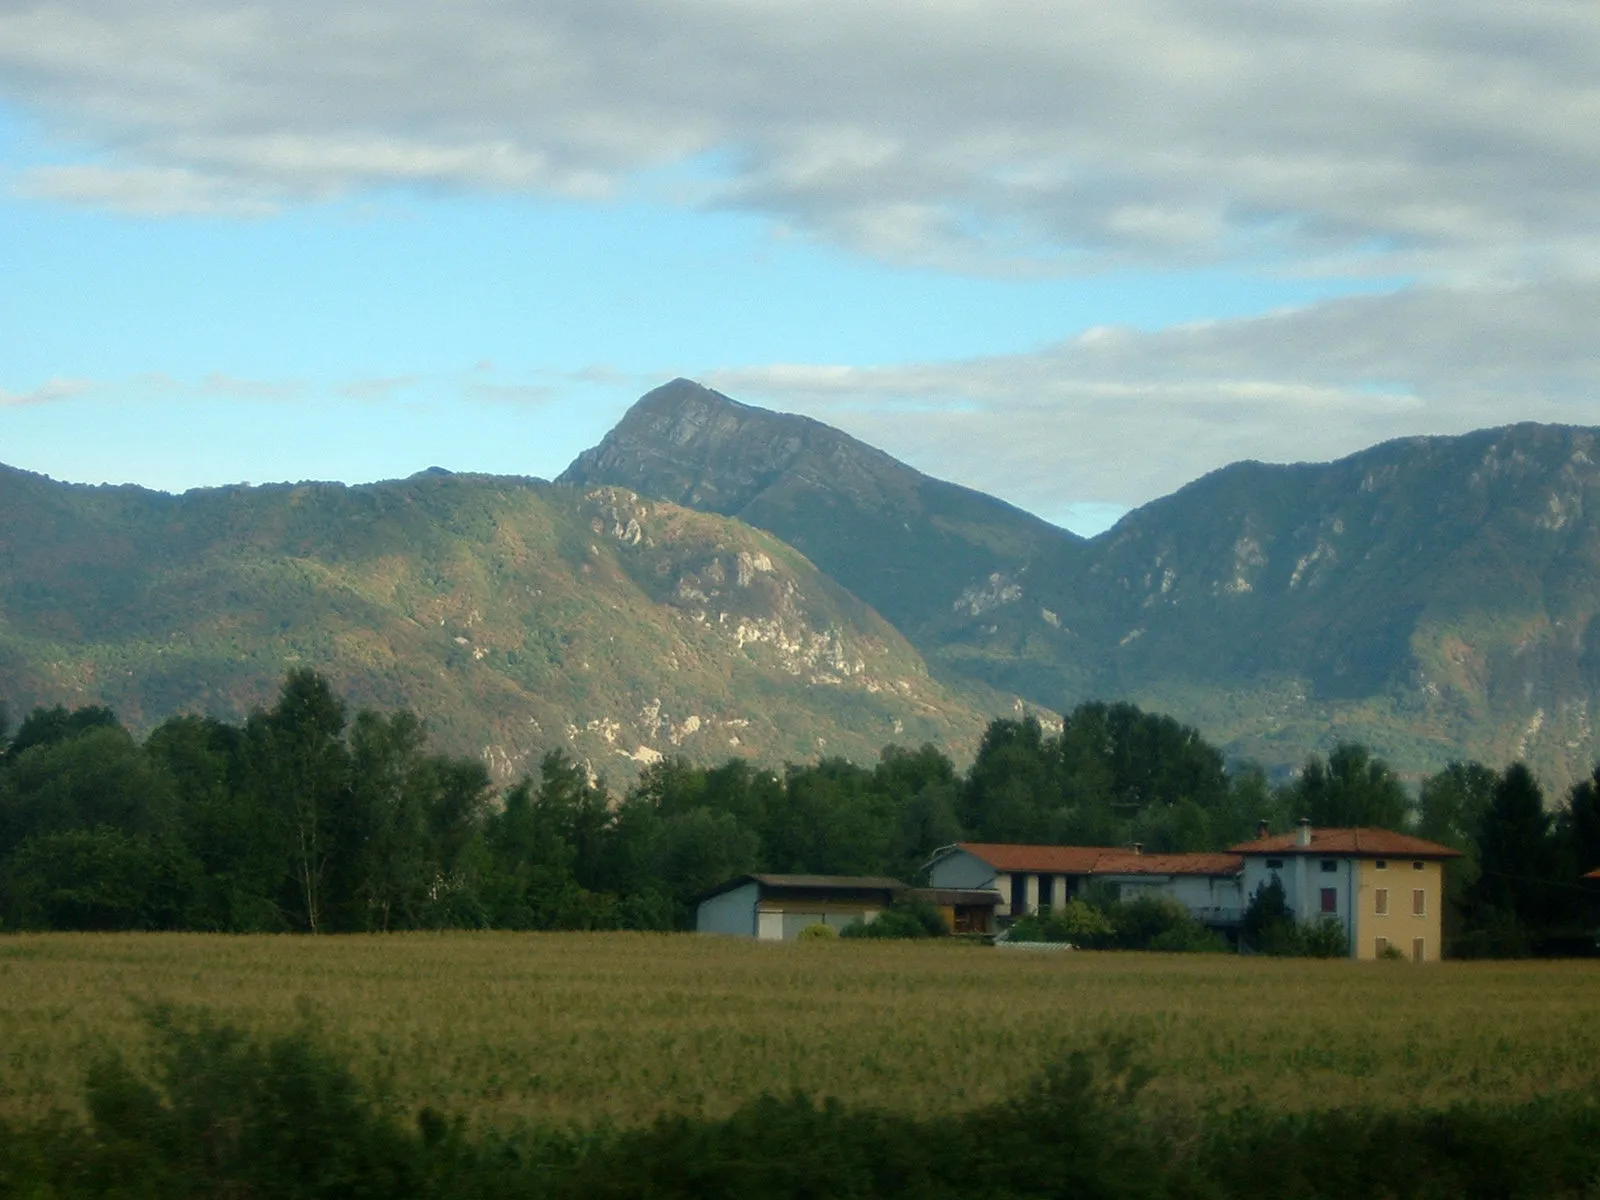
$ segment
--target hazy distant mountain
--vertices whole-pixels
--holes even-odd
[[[971,748],[988,714],[973,701],[999,702],[983,688],[957,693],[930,678],[922,659],[889,624],[781,541],[732,520],[638,498],[617,488],[576,489],[532,481],[427,471],[408,480],[353,488],[327,484],[206,490],[175,496],[129,487],[83,487],[0,467],[0,692],[14,718],[35,703],[109,704],[133,727],[146,728],[175,711],[209,712],[232,720],[272,698],[289,665],[322,669],[355,704],[409,705],[429,719],[440,748],[482,756],[502,773],[525,767],[547,748],[563,746],[617,779],[657,755],[681,753],[705,762],[743,754],[770,766],[827,752],[869,761],[890,741]]]
[[[939,620],[965,592],[986,589],[991,574],[1016,571],[1031,563],[1072,558],[1083,540],[993,497],[921,474],[888,455],[818,421],[748,406],[681,378],[645,394],[598,446],[581,454],[557,481],[581,485],[614,484],[697,509],[732,516],[784,539],[907,633]]]
[[[1365,741],[1413,774],[1467,755],[1497,764],[1524,755],[1554,784],[1584,772],[1600,750],[1593,720],[1600,705],[1600,651],[1588,635],[1600,598],[1600,487],[1595,430],[1525,425],[1455,437],[1391,442],[1332,464],[1278,466],[1241,462],[1127,515],[1114,529],[1086,543],[990,498],[925,477],[825,425],[751,408],[681,380],[643,398],[599,447],[578,458],[563,479],[610,482],[743,518],[780,535],[897,623],[933,664],[1061,710],[1086,697],[1129,698],[1189,720],[1233,751],[1282,768],[1347,737]]]

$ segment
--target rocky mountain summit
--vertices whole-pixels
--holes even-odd
[[[921,474],[884,453],[816,420],[745,405],[691,381],[678,379],[644,395],[599,445],[581,454],[557,480],[574,485],[617,484],[649,496],[732,517],[769,532],[793,546],[903,630],[916,630],[939,616],[962,591],[1038,560],[1054,561],[1081,545],[1080,538],[992,497]]]

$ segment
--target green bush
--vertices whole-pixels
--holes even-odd
[[[1008,940],[1017,941],[1063,943],[1089,948],[1105,945],[1114,935],[1114,928],[1103,912],[1081,900],[1075,899],[1058,908],[1051,908],[1019,919],[1011,927]]]
[[[1314,922],[1298,922],[1288,908],[1281,880],[1274,877],[1258,887],[1244,915],[1241,934],[1247,947],[1261,954],[1272,956],[1333,958],[1346,957],[1350,954],[1349,937],[1337,918],[1323,917]]]
[[[840,932],[833,927],[822,922],[818,922],[801,928],[796,940],[803,941],[827,941],[836,939]]]
[[[840,932],[846,938],[911,939],[946,936],[950,931],[938,909],[925,901],[897,902],[870,921],[853,920]]]
[[[1181,903],[1167,897],[1143,896],[1120,902],[1102,889],[1093,900],[1073,899],[1063,906],[1021,918],[1013,924],[1007,939],[1013,941],[1067,943],[1086,949],[1117,949],[1186,952],[1215,952],[1228,950],[1227,941],[1195,920]]]

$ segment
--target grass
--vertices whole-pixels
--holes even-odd
[[[294,1027],[309,1006],[332,1045],[346,1049],[359,1072],[411,1109],[430,1104],[486,1125],[611,1121],[632,1126],[667,1111],[722,1116],[764,1092],[804,1091],[921,1115],[975,1107],[1015,1094],[1050,1058],[1109,1033],[1131,1034],[1158,1072],[1154,1098],[1190,1109],[1257,1103],[1290,1109],[1365,1104],[1401,1109],[1488,1097],[1510,1102],[1595,1082],[1600,1061],[1600,965],[1586,963],[1448,964],[1429,966],[1096,953],[1034,955],[947,943],[844,942],[766,945],[681,935],[422,934],[320,939],[165,935],[49,935],[0,937],[0,1118],[22,1119],[79,1102],[84,1062],[109,1045],[143,1046],[141,1010],[156,1002],[207,1008],[221,1020],[271,1033]]]

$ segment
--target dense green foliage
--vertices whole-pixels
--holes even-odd
[[[87,1073],[85,1121],[57,1113],[28,1125],[0,1128],[0,1193],[49,1200],[106,1197],[413,1198],[527,1197],[638,1200],[661,1197],[829,1197],[1004,1198],[1077,1196],[1203,1198],[1227,1195],[1545,1198],[1589,1195],[1600,1167],[1600,1098],[1592,1090],[1520,1103],[1490,1100],[1440,1111],[1352,1109],[1284,1113],[1260,1108],[1178,1115],[1146,1105],[1142,1092],[1152,1076],[1124,1040],[1066,1054],[1011,1100],[964,1113],[920,1118],[800,1096],[765,1096],[724,1119],[677,1115],[643,1129],[477,1130],[427,1107],[410,1120],[356,1078],[310,1024],[272,1039],[255,1039],[203,1016],[157,1013],[155,1068],[140,1073],[120,1054],[98,1060]]]
[[[1092,891],[1086,898],[1070,900],[1066,905],[1018,919],[1007,934],[1009,940],[1066,943],[1085,949],[1112,949],[1169,952],[1221,952],[1230,948],[1224,937],[1200,924],[1178,901],[1158,896],[1135,896],[1125,900]]]
[[[1033,719],[994,720],[965,774],[934,746],[886,748],[871,769],[835,757],[770,773],[737,758],[709,768],[674,758],[652,765],[619,797],[560,750],[545,754],[536,773],[497,793],[481,762],[431,752],[422,720],[409,712],[348,711],[320,674],[291,670],[274,704],[236,724],[176,716],[138,743],[105,708],[34,710],[0,757],[0,918],[8,928],[368,931],[426,928],[669,929],[690,926],[699,894],[743,872],[889,875],[915,882],[936,849],[963,840],[1147,847],[1172,852],[1219,850],[1250,838],[1259,819],[1283,830],[1308,811],[1321,820],[1411,826],[1410,800],[1387,767],[1358,746],[1343,745],[1276,790],[1252,767],[1232,770],[1194,730],[1127,704],[1082,704],[1051,734]],[[1566,808],[1547,814],[1537,782],[1520,763],[1499,774],[1474,765],[1451,767],[1422,787],[1420,829],[1466,853],[1448,872],[1450,937],[1458,953],[1503,955],[1580,948],[1597,923],[1594,891],[1577,882],[1597,849],[1599,775],[1574,791]],[[1096,894],[1023,928],[1022,936],[1114,949],[1213,949],[1217,941],[1171,902]],[[1264,952],[1333,953],[1330,934],[1293,925],[1279,906],[1253,915],[1245,941]],[[869,936],[936,932],[929,913],[908,907]]]
[[[1331,917],[1298,921],[1288,907],[1281,879],[1275,874],[1270,880],[1260,885],[1248,904],[1242,923],[1241,942],[1247,951],[1273,956],[1293,956],[1319,958],[1341,958],[1350,955],[1349,937],[1341,922]]]

